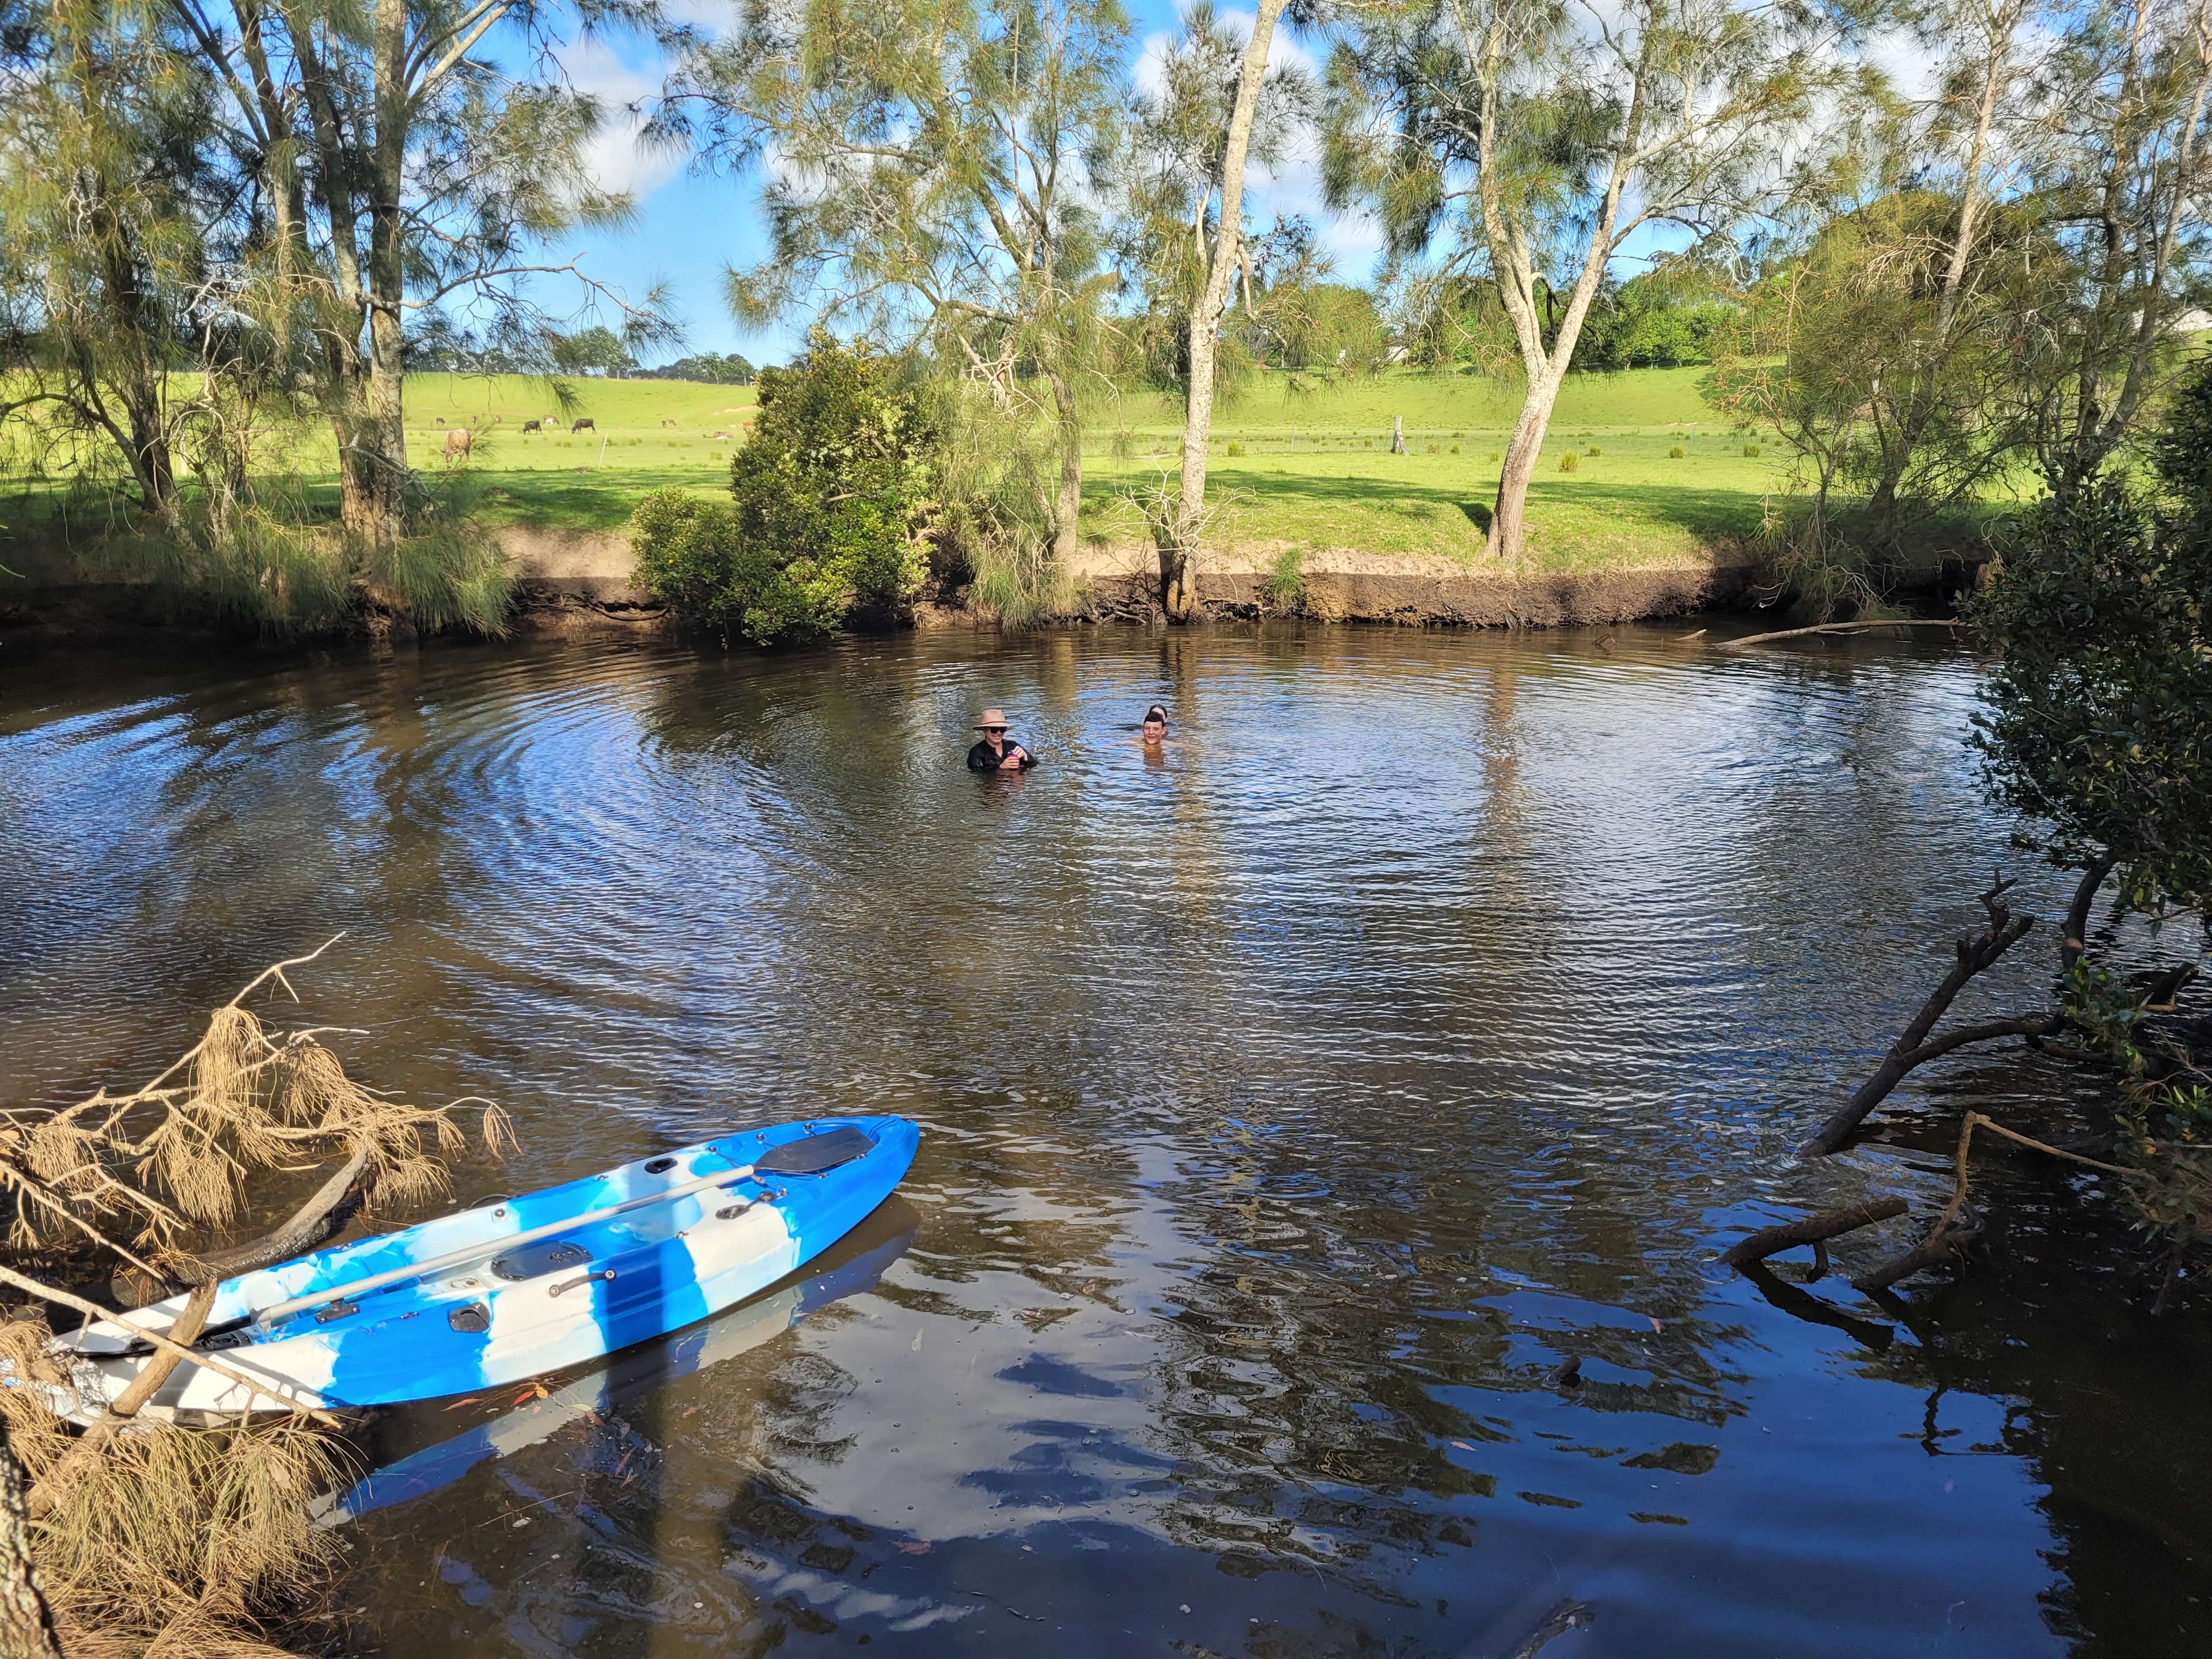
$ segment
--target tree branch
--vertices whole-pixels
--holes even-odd
[[[1719,1258],[1722,1264],[1740,1270],[1787,1249],[1826,1240],[1905,1213],[1909,1205],[1904,1198],[1892,1195],[1804,1217],[1796,1221],[1757,1231],[1739,1241]]]

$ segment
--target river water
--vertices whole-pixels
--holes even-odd
[[[345,931],[299,986],[357,1076],[427,1103],[487,1094],[513,1113],[523,1146],[505,1167],[465,1164],[457,1196],[530,1188],[726,1129],[798,1115],[899,1111],[924,1131],[904,1194],[800,1284],[553,1390],[393,1412],[376,1426],[343,1585],[353,1650],[403,1655],[995,1654],[1492,1656],[2201,1655],[2212,1649],[2208,1322],[2200,1305],[2148,1320],[2154,1276],[2089,1179],[1992,1154],[2002,1249],[1960,1283],[1926,1277],[1881,1304],[1790,1261],[1763,1285],[1711,1265],[1744,1227],[1879,1189],[1940,1203],[1948,1123],[1966,1103],[2050,1127],[2086,1087],[2049,1060],[1971,1057],[1900,1094],[1881,1143],[1811,1166],[1789,1150],[1868,1066],[1931,983],[2010,827],[1983,805],[1966,749],[1972,665],[1925,641],[1724,652],[1675,628],[1516,635],[1273,628],[862,641],[781,657],[663,648],[483,647],[195,665],[49,656],[0,670],[0,1092],[34,1101],[151,1069],[258,967]],[[1005,705],[1046,764],[1019,780],[971,777],[960,761],[981,705]],[[2050,958],[2032,941],[1973,1006],[2038,994]],[[1133,723],[1158,699],[1176,721],[1164,758],[1141,752]],[[1847,1270],[1903,1245],[1912,1221],[1838,1249]],[[2025,890],[2052,915],[2054,878],[2029,868]]]

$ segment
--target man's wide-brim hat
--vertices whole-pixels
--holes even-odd
[[[994,727],[1004,728],[1010,724],[1001,709],[995,708],[986,708],[976,723],[975,729],[984,730]]]

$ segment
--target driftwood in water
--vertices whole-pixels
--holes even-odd
[[[2055,1034],[2062,1023],[2050,1013],[1996,1019],[1959,1028],[1938,1038],[1930,1035],[1969,981],[1991,966],[2035,927],[2035,917],[2013,915],[2004,896],[2014,883],[1997,876],[1980,898],[1988,917],[1984,929],[1957,940],[1954,965],[1885,1056],[1875,1072],[1800,1149],[1806,1155],[1825,1155],[1838,1150],[1863,1121],[1913,1069],[1966,1046],[2008,1036],[2039,1036]]]
[[[283,1223],[258,1239],[228,1249],[207,1252],[179,1267],[177,1279],[149,1283],[136,1271],[118,1276],[112,1287],[119,1303],[132,1304],[158,1301],[186,1286],[213,1283],[305,1254],[329,1241],[358,1213],[373,1174],[374,1148],[365,1144]]]
[[[1734,648],[1810,635],[1851,635],[1880,628],[1920,628],[1936,627],[1955,629],[1962,625],[1955,619],[1905,619],[1900,618],[1824,623],[1756,635],[1718,642],[1725,648]]]
[[[1813,1214],[1793,1222],[1760,1230],[1739,1241],[1719,1258],[1723,1264],[1739,1270],[1787,1249],[1816,1243],[1905,1213],[1909,1206],[1902,1197],[1889,1196]]]
[[[1863,1291],[1884,1290],[1915,1273],[1960,1257],[1978,1241],[1984,1229],[1983,1218],[1968,1205],[1970,1152],[1974,1132],[1979,1127],[2027,1148],[2124,1180],[2140,1179],[2142,1172],[2070,1152],[2008,1129],[1981,1113],[1966,1112],[1954,1154],[1954,1192],[1922,1243],[1873,1272],[1852,1280],[1855,1286]]]

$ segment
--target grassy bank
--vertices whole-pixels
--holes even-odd
[[[1224,542],[1258,548],[1468,556],[1479,550],[1518,388],[1478,377],[1396,372],[1332,386],[1262,373],[1229,397],[1217,422],[1211,471]],[[572,381],[573,407],[562,410],[544,383],[524,378],[422,374],[409,380],[410,456],[426,471],[442,471],[445,432],[465,424],[473,430],[471,465],[494,520],[544,530],[620,531],[641,496],[657,488],[717,490],[756,402],[752,388],[656,380]],[[1530,566],[1540,572],[1694,562],[1748,536],[1760,522],[1762,497],[1785,482],[1777,447],[1717,422],[1698,398],[1697,368],[1574,377],[1564,392],[1532,496]],[[1086,443],[1085,534],[1115,543],[1143,541],[1143,521],[1126,496],[1176,465],[1182,411],[1175,397],[1139,392],[1097,400]],[[335,507],[334,454],[326,432],[307,431],[293,459],[313,498]],[[51,486],[16,483],[0,518],[22,527],[52,517]],[[1410,454],[1389,453],[1392,419],[1403,418]],[[558,415],[552,429],[526,434],[524,422]],[[577,417],[590,417],[593,431],[569,431]],[[1559,458],[1572,453],[1576,471],[1561,473]]]

